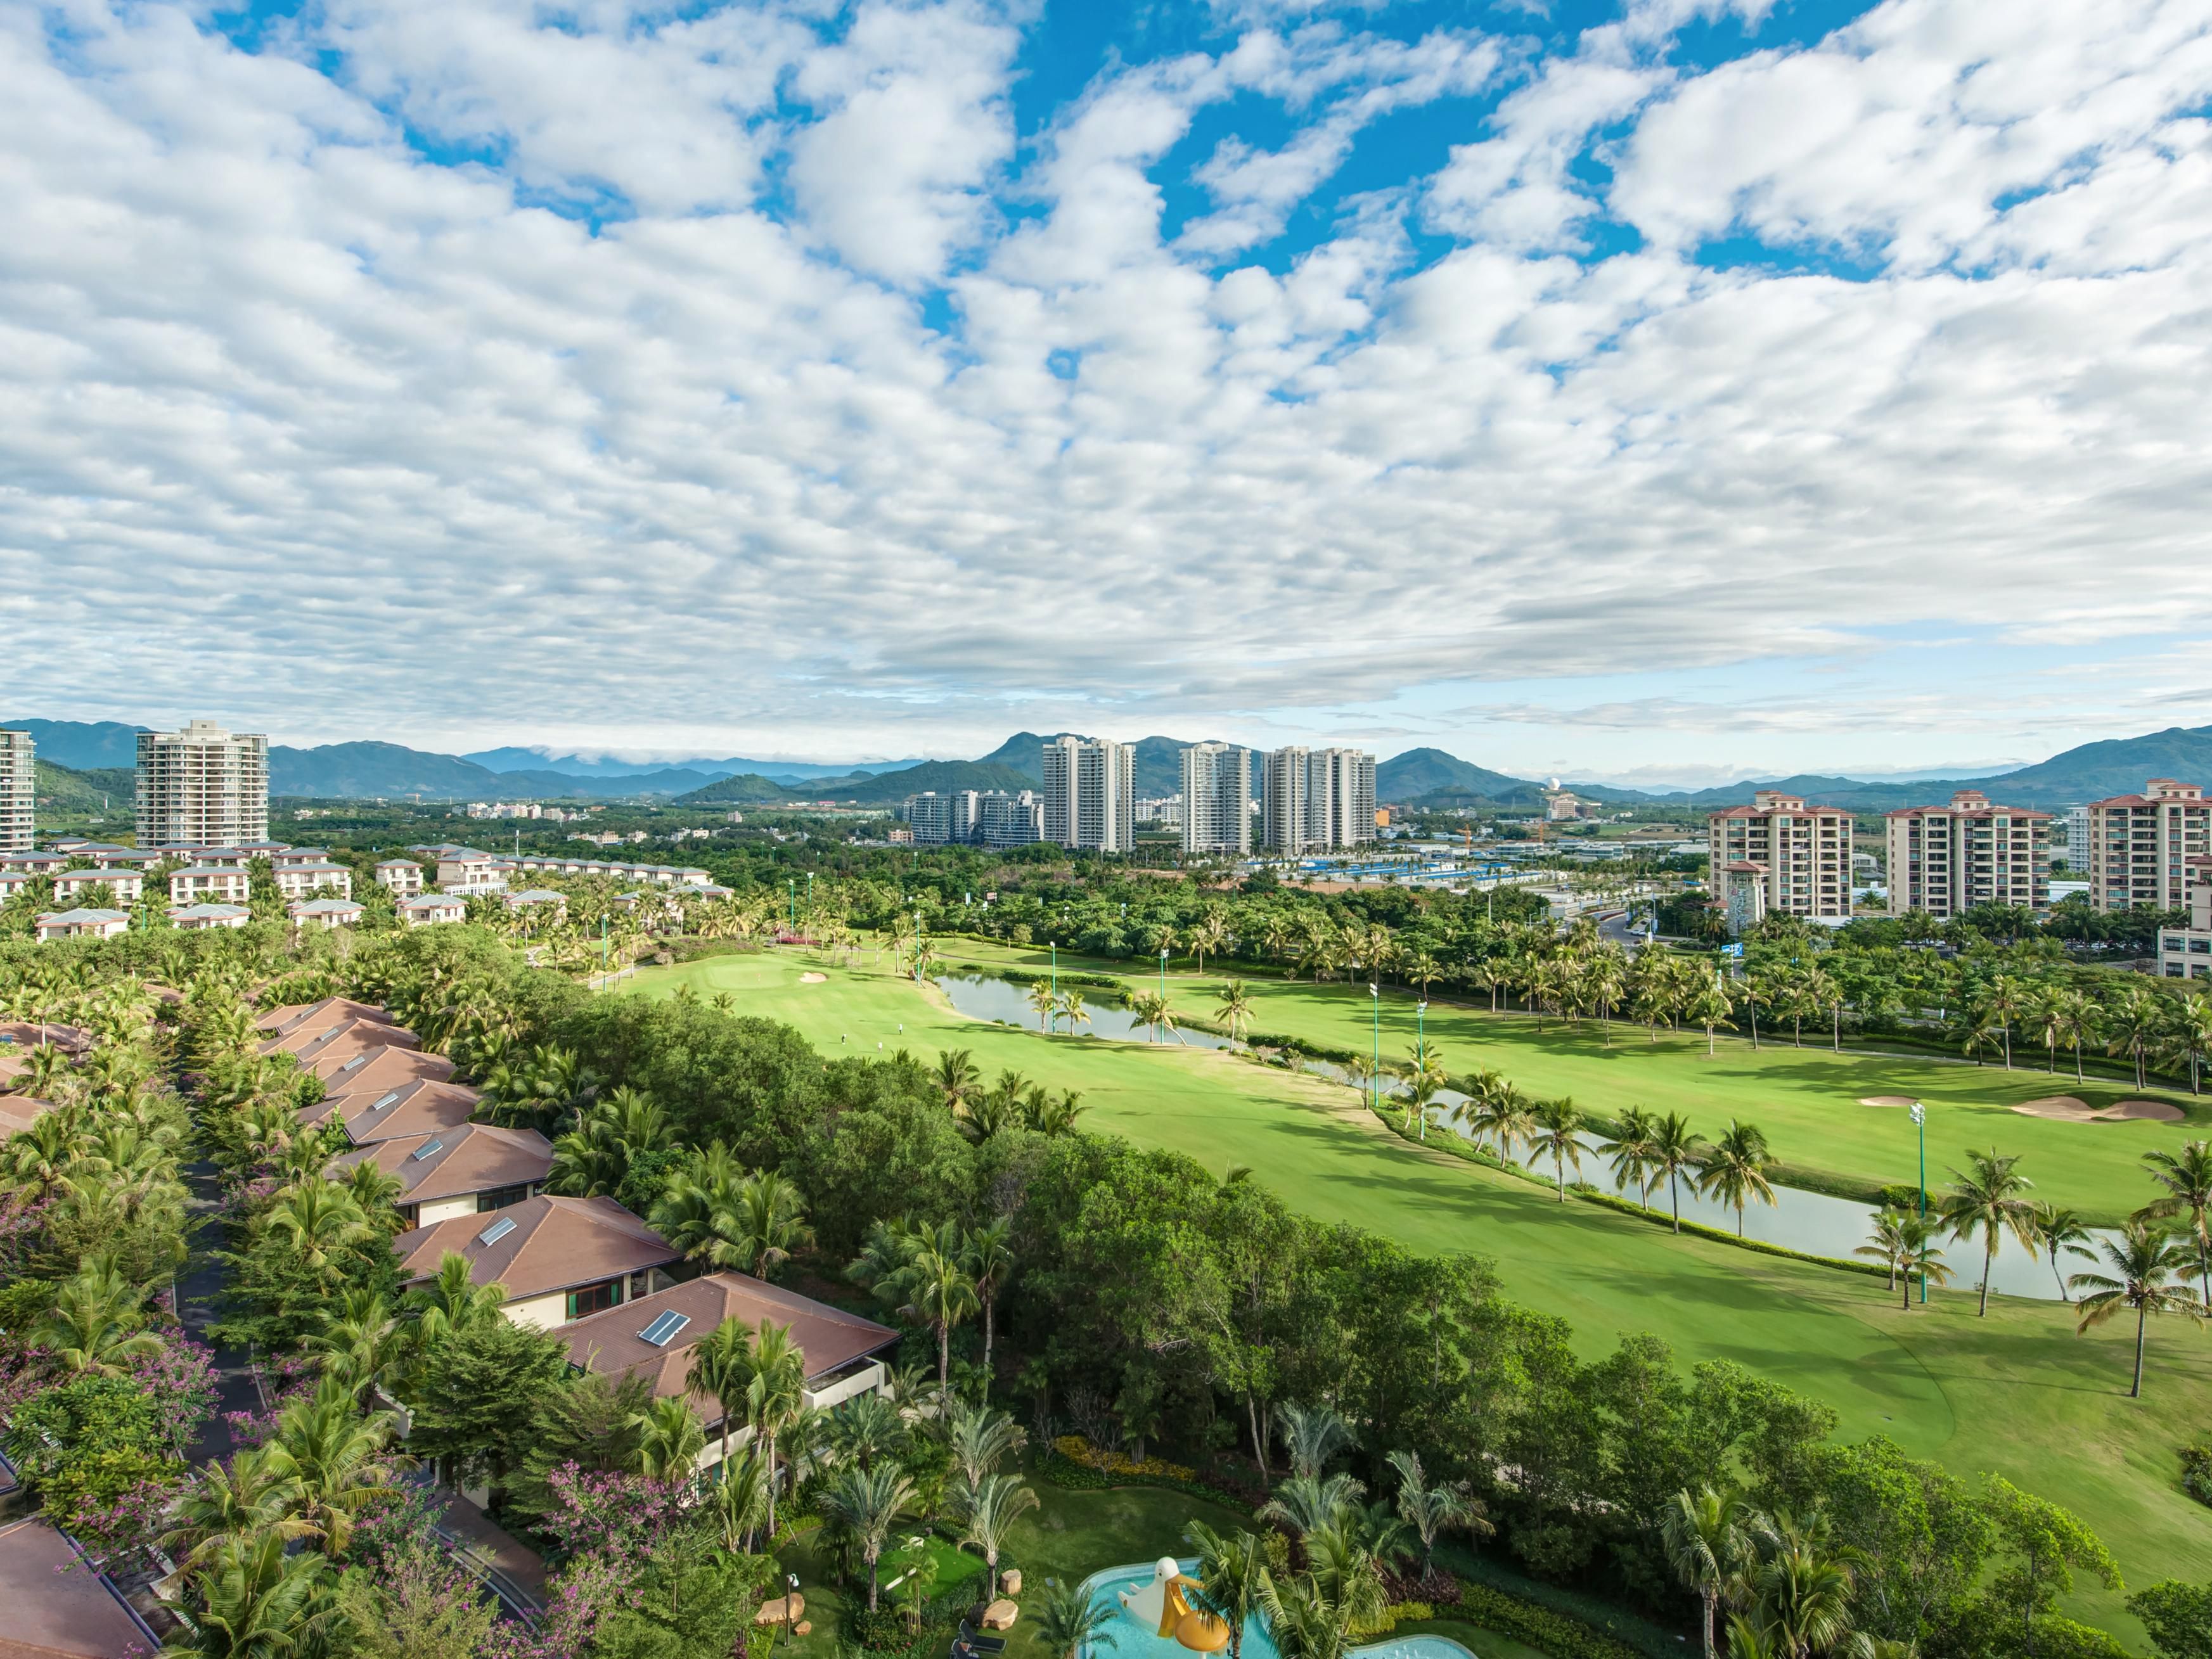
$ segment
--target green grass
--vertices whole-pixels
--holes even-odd
[[[2113,1327],[2077,1339],[2063,1307],[2000,1298],[1978,1320],[1971,1293],[1939,1291],[1926,1310],[1901,1311],[1878,1281],[1668,1233],[1588,1204],[1558,1205],[1539,1188],[1401,1141],[1360,1109],[1351,1091],[1218,1052],[1030,1033],[959,1017],[938,993],[869,967],[832,968],[791,954],[719,957],[638,975],[634,989],[663,995],[688,982],[704,996],[727,990],[740,1012],[787,1021],[830,1051],[971,1049],[987,1077],[1011,1066],[1049,1086],[1081,1089],[1089,1127],[1186,1153],[1217,1173],[1246,1164],[1289,1202],[1317,1219],[1357,1223],[1425,1252],[1471,1252],[1493,1260],[1507,1295],[1570,1320],[1583,1352],[1595,1357],[1625,1334],[1650,1330],[1670,1341],[1683,1361],[1730,1358],[1836,1407],[1846,1438],[1880,1432],[1965,1474],[1993,1470],[2076,1510],[2100,1533],[2136,1583],[2166,1576],[2212,1577],[2212,1516],[2179,1492],[2173,1449],[2196,1436],[2212,1406],[2212,1341],[2170,1322],[2154,1331],[2143,1401],[2125,1398],[2131,1332]],[[1624,1034],[1618,1057],[1592,1062],[1665,1080],[1692,1069],[1680,1054],[1644,1057],[1640,1034]],[[2135,1632],[2112,1597],[2082,1595],[2077,1612],[2125,1635]],[[1851,1106],[1852,1119],[1876,1134],[1905,1115]],[[1084,1571],[1146,1553],[1087,1559]],[[2155,1126],[2080,1126],[2089,1135]],[[826,972],[826,983],[800,984],[801,971]],[[1936,1082],[1948,1070],[1908,1060]],[[2035,1121],[2007,1113],[2002,1121],[2033,1130]],[[1533,1040],[1516,1054],[1552,1052]],[[1728,1115],[1700,1101],[1705,1118]]]
[[[1735,1117],[1758,1123],[1785,1163],[1874,1184],[1911,1184],[1917,1178],[1917,1139],[1907,1111],[1859,1104],[1863,1097],[1911,1096],[1927,1103],[1929,1182],[1937,1188],[1969,1147],[2020,1154],[2039,1197],[2112,1224],[2156,1194],[2141,1164],[2141,1154],[2212,1135],[2212,1100],[2094,1078],[2078,1085],[2063,1050],[2057,1077],[2044,1070],[2045,1051],[2016,1049],[2014,1071],[1929,1056],[1831,1053],[1826,1032],[1807,1031],[1804,1048],[1791,1045],[1786,1027],[1755,1052],[1746,1038],[1722,1034],[1710,1060],[1703,1034],[1662,1035],[1654,1045],[1643,1027],[1615,1022],[1609,1035],[1597,1020],[1572,1025],[1432,1001],[1425,1032],[1454,1075],[1490,1067],[1538,1097],[1571,1096],[1586,1109],[1610,1115],[1632,1104],[1684,1114],[1701,1133],[1717,1133]],[[1370,1053],[1376,1006],[1363,984],[1318,984],[1248,978],[1255,1030]],[[2162,1099],[2183,1110],[2185,1121],[2074,1123],[2022,1115],[2012,1106],[2051,1095],[2072,1095],[2097,1108],[2130,1098]],[[1380,1050],[1386,1063],[1402,1060],[1417,1043],[1416,996],[1387,988],[1379,1001]],[[1214,1019],[1222,973],[1169,975],[1170,998],[1178,1012]],[[962,941],[947,944],[950,960],[1034,969],[1044,960],[1037,952]],[[1092,973],[1113,966],[1063,957],[1061,964]],[[1118,976],[1133,987],[1152,988],[1157,979],[1142,972]]]

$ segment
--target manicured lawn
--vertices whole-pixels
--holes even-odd
[[[827,1049],[906,1047],[926,1059],[949,1047],[970,1048],[987,1077],[1009,1066],[1052,1087],[1083,1090],[1087,1126],[1185,1152],[1216,1172],[1244,1164],[1297,1208],[1324,1221],[1352,1221],[1427,1252],[1471,1252],[1493,1260],[1507,1294],[1571,1321],[1584,1352],[1599,1354],[1624,1334],[1651,1330],[1672,1342],[1684,1361],[1730,1358],[1834,1406],[1847,1438],[1881,1432],[1966,1474],[1992,1469],[2081,1513],[2112,1547],[2130,1579],[2212,1577],[2212,1516],[2179,1492],[2174,1449],[2196,1435],[2212,1407],[2212,1340],[2172,1324],[2154,1331],[2144,1401],[2125,1399],[2130,1331],[2112,1328],[2077,1339],[2063,1307],[2001,1299],[1978,1321],[1969,1293],[1939,1291],[1929,1310],[1902,1312],[1875,1280],[1669,1234],[1584,1204],[1557,1205],[1538,1188],[1401,1142],[1362,1112],[1350,1091],[1217,1052],[1041,1035],[960,1018],[938,993],[867,967],[828,967],[795,954],[720,957],[638,975],[637,991],[662,995],[687,982],[705,996],[727,990],[740,1012],[788,1021]],[[2133,1628],[2110,1598],[2083,1596],[2079,1612],[2124,1633]],[[1148,1549],[1083,1560],[1082,1571],[1146,1556]],[[2154,1125],[2096,1126],[2080,1133],[2130,1133]],[[1677,1054],[1650,1067],[1655,1077],[1688,1066]],[[2002,1115],[2024,1129],[2075,1129]],[[801,971],[825,972],[825,983],[800,984]],[[1904,1118],[1852,1105],[1862,1119]],[[1948,1070],[1908,1060],[1937,1082]]]
[[[1927,1103],[1929,1182],[1937,1188],[1969,1147],[2019,1154],[2039,1197],[2112,1224],[2156,1194],[2140,1164],[2142,1152],[2212,1135],[2212,1099],[2094,1078],[2078,1085],[2063,1049],[2057,1077],[2044,1070],[2045,1051],[2016,1040],[2014,1071],[1931,1057],[1832,1054],[1809,1029],[1802,1048],[1763,1031],[1757,1052],[1744,1037],[1722,1035],[1710,1060],[1703,1034],[1662,1035],[1654,1045],[1643,1027],[1615,1022],[1609,1036],[1596,1020],[1573,1025],[1431,1002],[1425,1032],[1454,1075],[1490,1067],[1538,1097],[1571,1096],[1587,1109],[1611,1114],[1632,1104],[1683,1114],[1702,1134],[1721,1132],[1735,1117],[1759,1124],[1785,1163],[1884,1182],[1911,1184],[1917,1177],[1917,1139],[1906,1110],[1861,1105],[1864,1097],[1911,1096]],[[1370,1053],[1373,1008],[1364,984],[1310,983],[1248,978],[1255,1030]],[[2095,1108],[2132,1097],[2165,1100],[2186,1114],[2185,1121],[2069,1122],[2027,1116],[2011,1107],[2051,1095],[2073,1095]],[[1416,1046],[1416,996],[1387,987],[1380,999],[1381,1052],[1386,1063],[1402,1060]],[[1170,974],[1169,994],[1177,1011],[1213,1019],[1223,974]],[[948,960],[1037,969],[1045,961],[1039,952],[947,940]],[[1100,973],[1117,967],[1061,956],[1061,967]],[[1154,987],[1155,975],[1118,975],[1132,986]]]

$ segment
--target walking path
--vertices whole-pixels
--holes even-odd
[[[183,1173],[190,1195],[188,1207],[198,1225],[188,1263],[175,1281],[178,1317],[195,1340],[210,1342],[206,1329],[216,1316],[216,1304],[227,1282],[227,1270],[215,1253],[219,1242],[220,1187],[214,1164],[203,1161],[186,1167]],[[216,1346],[214,1354],[217,1386],[216,1410],[201,1429],[188,1451],[195,1464],[228,1457],[235,1449],[226,1413],[259,1411],[262,1403],[246,1351]]]

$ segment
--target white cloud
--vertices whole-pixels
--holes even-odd
[[[1650,9],[1526,75],[1486,125],[1462,124],[1441,173],[1342,201],[1319,197],[1376,116],[1497,84],[1508,56],[1471,33],[1383,41],[1361,16],[1254,15],[1219,51],[1108,65],[1039,132],[1013,128],[1026,14],[957,0],[831,10],[798,0],[686,14],[586,6],[557,27],[500,0],[311,12],[278,50],[246,53],[175,8],[73,2],[65,44],[27,7],[0,11],[0,164],[14,234],[0,239],[0,590],[17,712],[253,709],[280,732],[596,741],[681,730],[702,750],[941,750],[1003,725],[1373,724],[1420,686],[1848,657],[1871,628],[1922,620],[2081,659],[2212,624],[2212,568],[2203,557],[2212,148],[2197,108],[2212,91],[2202,11],[2153,0],[2098,8],[1893,0],[1830,43],[1692,72],[1668,67]],[[1735,227],[1884,262],[1876,281],[1695,264],[1682,252]],[[1854,681],[1855,709],[1898,701],[1904,742],[2002,728],[2018,712],[1995,681],[1948,722],[1915,720],[1926,659]],[[1199,112],[1256,98],[1288,115],[1290,137],[1239,137],[1167,174]],[[1638,252],[1577,258],[1593,213],[1625,215],[1648,239]],[[1333,229],[1292,260],[1271,249],[1288,215],[1322,199]],[[1212,213],[1164,238],[1164,182],[1212,191]],[[1745,744],[1814,731],[1784,706],[1746,716]],[[1703,731],[1650,705],[1625,714],[1695,751]],[[1602,130],[1619,172],[1608,191],[1578,160]],[[1408,221],[1460,243],[1417,269]],[[599,227],[550,209],[609,205]]]

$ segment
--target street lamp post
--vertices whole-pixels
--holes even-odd
[[[1051,993],[1056,1000],[1057,993],[1056,940],[1048,942],[1051,951],[1050,985]]]
[[[1417,1062],[1422,1073],[1425,1074],[1425,1019],[1426,1002],[1425,998],[1417,1003]],[[1427,1121],[1427,1110],[1424,1106],[1419,1132],[1419,1139],[1425,1143]]]
[[[1927,1198],[1925,1162],[1925,1132],[1926,1109],[1923,1103],[1915,1101],[1910,1108],[1910,1114],[1917,1131],[1919,1146],[1919,1218],[1924,1224],[1927,1211]],[[1920,1301],[1924,1305],[1927,1300],[1928,1279],[1923,1245],[1923,1253],[1920,1281]]]
[[[1375,981],[1370,981],[1370,988],[1372,1018],[1372,1050],[1370,1064],[1370,1109],[1379,1113],[1379,988]]]
[[[1162,998],[1165,996],[1164,974],[1165,967],[1168,957],[1168,951],[1163,948],[1159,954],[1159,988]]]

